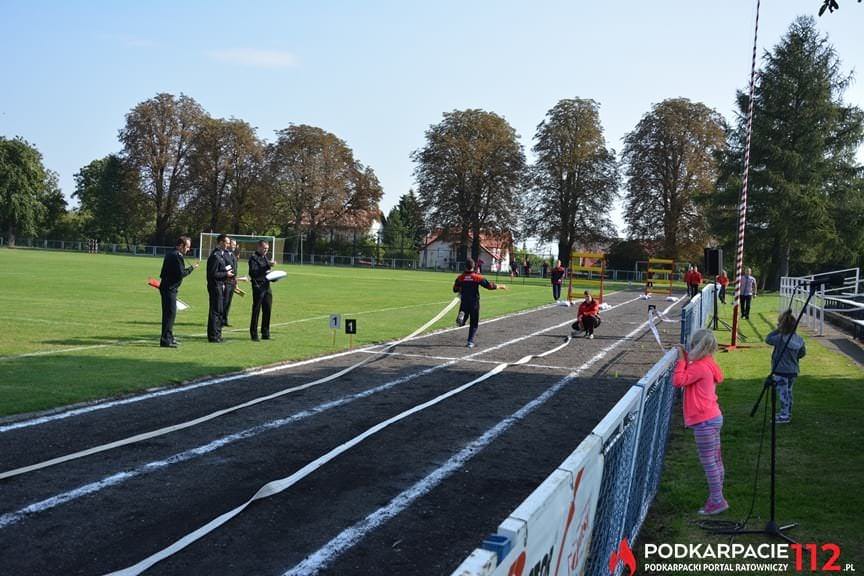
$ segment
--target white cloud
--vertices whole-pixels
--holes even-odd
[[[262,68],[286,68],[298,66],[298,58],[293,54],[286,51],[247,49],[233,49],[229,50],[211,51],[207,53],[212,59],[217,61],[249,67]]]

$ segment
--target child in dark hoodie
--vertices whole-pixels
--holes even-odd
[[[795,324],[795,318],[791,310],[787,309],[778,317],[778,328],[766,337],[766,343],[774,347],[772,357],[773,377],[780,402],[780,410],[775,419],[776,423],[783,424],[790,422],[793,399],[792,394],[793,385],[799,372],[799,360],[806,355],[806,348],[804,340],[794,332]]]
[[[697,512],[701,515],[711,515],[718,514],[728,509],[729,505],[723,495],[723,487],[725,472],[721,452],[720,430],[723,424],[723,417],[720,409],[715,386],[723,381],[723,374],[712,355],[717,349],[717,343],[712,331],[702,328],[693,333],[690,340],[690,349],[688,353],[679,345],[679,358],[673,374],[673,386],[683,388],[683,408],[685,425],[693,430],[700,461],[705,472],[709,490],[709,496],[704,506]]]

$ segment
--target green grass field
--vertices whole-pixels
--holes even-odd
[[[0,416],[33,411],[118,395],[216,374],[339,351],[348,348],[348,337],[340,331],[334,348],[327,320],[331,312],[358,319],[357,346],[405,336],[430,319],[454,297],[451,290],[454,274],[312,266],[288,266],[289,278],[274,285],[273,340],[253,343],[248,333],[252,296],[234,298],[231,314],[232,328],[225,328],[226,345],[214,346],[206,342],[207,291],[204,271],[200,268],[185,280],[179,295],[192,309],[179,313],[174,332],[182,344],[178,350],[158,348],[161,315],[158,292],[146,285],[148,276],[159,277],[161,258],[0,249],[0,324]],[[482,297],[482,318],[488,318],[549,303],[552,291],[546,286],[516,283],[507,291],[485,292]],[[455,313],[445,316],[433,329],[452,325]],[[246,273],[245,261],[239,271]]]
[[[864,371],[845,356],[827,349],[802,330],[807,342],[807,356],[801,361],[801,375],[795,385],[792,423],[778,428],[777,470],[778,480],[777,517],[782,523],[797,522],[801,525],[789,533],[801,543],[837,543],[842,549],[840,565],[855,561],[860,571],[864,558],[861,514],[864,510],[862,439],[861,415],[864,404]],[[726,493],[731,509],[716,519],[742,520],[750,509],[754,470],[762,424],[762,410],[752,419],[749,414],[770,368],[771,348],[762,342],[776,323],[778,302],[776,295],[754,299],[750,321],[743,321],[742,333],[749,337],[750,348],[718,353],[716,357],[727,378],[717,389],[725,420],[721,438],[726,477]],[[639,542],[672,543],[728,542],[728,538],[708,535],[693,523],[696,511],[705,501],[707,488],[691,431],[683,429],[680,403],[675,408],[673,426],[661,486]],[[752,527],[761,528],[769,516],[768,490],[769,438],[767,435]],[[720,343],[729,343],[730,332],[715,332]],[[721,317],[731,322],[731,306],[721,307]],[[739,537],[736,541],[761,541],[765,539]]]

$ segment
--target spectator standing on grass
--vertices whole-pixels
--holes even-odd
[[[683,278],[687,291],[688,297],[692,297],[691,290],[691,279],[693,267],[692,265],[688,265],[688,269],[684,274]]]
[[[176,348],[179,343],[174,337],[173,328],[176,317],[178,292],[184,278],[190,274],[199,265],[185,266],[184,256],[189,252],[191,245],[191,239],[187,236],[180,236],[176,241],[174,249],[165,255],[160,275],[161,280],[159,287],[162,309],[162,327],[160,341],[160,347]]]
[[[548,262],[544,260],[542,264],[541,271],[542,269],[542,278],[544,279],[547,277],[549,269],[549,264]]]
[[[529,259],[528,260],[527,256],[524,262],[524,275],[527,279],[528,278],[530,277],[530,273],[531,267]]]
[[[253,295],[252,312],[250,326],[251,341],[259,341],[258,326],[259,314],[261,314],[261,339],[270,340],[270,321],[272,305],[272,293],[269,281],[266,276],[275,263],[266,257],[270,246],[267,241],[261,240],[258,244],[256,250],[249,258],[249,274]]]
[[[498,285],[486,279],[474,270],[475,262],[469,257],[465,264],[465,271],[457,277],[453,287],[453,292],[460,294],[461,302],[457,320],[457,326],[464,326],[465,322],[470,321],[467,345],[468,349],[476,347],[474,341],[479,323],[480,287],[489,290],[506,289],[505,285]]]
[[[563,279],[565,275],[565,270],[561,263],[560,259],[555,261],[555,266],[551,271],[551,282],[553,294],[553,298],[556,302],[560,301],[562,285],[563,285]]]
[[[766,338],[765,342],[773,346],[772,359],[772,375],[780,401],[780,412],[776,416],[775,421],[779,424],[789,423],[791,419],[791,411],[793,402],[792,393],[793,386],[799,372],[799,362],[806,354],[806,347],[803,338],[794,332],[796,323],[795,318],[791,310],[787,309],[779,316],[777,329],[771,332]]]
[[[678,348],[678,359],[673,375],[673,386],[683,389],[683,409],[685,425],[693,430],[699,457],[708,483],[709,495],[705,505],[698,511],[698,515],[711,515],[718,514],[728,509],[729,505],[723,495],[723,488],[725,471],[722,459],[720,432],[724,423],[716,392],[716,386],[723,381],[723,374],[712,355],[717,349],[717,342],[712,332],[707,329],[698,329],[691,335],[689,354],[680,344]]]
[[[699,292],[701,284],[703,280],[702,276],[698,269],[698,267],[694,265],[690,273],[689,288],[690,298],[695,297]]]
[[[584,294],[584,300],[579,306],[577,313],[577,320],[571,327],[573,331],[570,337],[575,337],[579,331],[584,331],[584,338],[594,339],[594,329],[599,326],[601,322],[599,314],[599,302],[595,300],[589,291],[585,289]]]
[[[225,254],[231,238],[221,233],[217,238],[217,247],[213,250],[208,258],[206,272],[209,303],[207,332],[208,342],[219,343],[223,341],[221,330],[222,329],[223,309],[225,298],[225,291],[228,286],[227,282],[234,277],[234,273],[227,268]]]
[[[725,297],[726,299],[726,291],[729,281],[729,279],[725,270],[721,270],[719,275],[716,278],[716,282],[720,286],[719,290],[718,297],[722,304],[726,304]]]
[[[740,279],[741,283],[740,297],[741,311],[741,319],[749,319],[752,299],[757,296],[757,283],[755,277],[752,276],[752,270],[749,266],[746,270],[745,275]]]

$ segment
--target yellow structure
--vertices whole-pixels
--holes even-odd
[[[645,295],[660,294],[664,296],[672,296],[673,286],[672,276],[674,272],[674,260],[669,259],[649,258],[647,271],[645,277]]]
[[[604,253],[572,252],[570,260],[569,272],[568,301],[573,302],[574,298],[573,289],[574,279],[581,285],[598,286],[594,296],[601,305],[604,300],[604,282],[606,261]],[[580,296],[576,294],[576,300]]]

